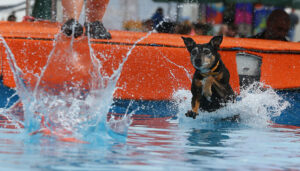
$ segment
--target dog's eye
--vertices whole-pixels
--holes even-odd
[[[202,52],[206,55],[210,54],[211,52],[209,50],[205,50]]]
[[[196,49],[195,47],[191,52],[192,57],[193,56],[197,55],[198,51],[197,47]]]

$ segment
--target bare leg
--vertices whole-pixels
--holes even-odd
[[[102,21],[102,19],[105,13],[107,6],[109,2],[109,0],[88,0],[86,5],[86,9],[87,21],[88,22]]]
[[[82,35],[83,33],[83,26],[78,23],[78,18],[79,20],[80,15],[83,5],[84,0],[62,0],[63,9],[64,15],[64,24],[61,29],[64,34],[68,36],[74,35],[73,36],[76,38]]]
[[[86,14],[87,18],[86,19],[87,22],[85,26],[86,28],[86,33],[88,36],[89,34],[91,38],[96,39],[111,39],[111,35],[102,24],[102,19],[106,10],[106,8],[109,2],[109,0],[87,0],[86,9]]]
[[[72,18],[78,21],[83,5],[84,0],[62,0],[63,11],[64,15],[64,21],[69,20],[67,19],[72,19]]]

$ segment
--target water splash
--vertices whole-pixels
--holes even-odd
[[[185,115],[186,111],[191,110],[191,101],[192,95],[190,90],[179,90],[173,93],[173,99],[178,108],[178,112],[179,122],[183,125],[191,127],[200,127],[202,128],[213,127],[216,123],[221,122],[220,119],[231,117],[235,115],[240,115],[241,120],[240,121],[242,125],[253,127],[268,127],[271,122],[271,118],[274,117],[279,116],[284,110],[290,106],[289,102],[286,101],[271,88],[266,86],[261,83],[256,82],[241,91],[240,95],[238,95],[237,100],[234,102],[229,103],[224,107],[214,112],[200,112],[196,119],[188,118]]]
[[[148,37],[154,31],[152,31],[135,42],[117,68],[111,75],[103,71],[102,61],[97,58],[91,45],[90,37],[79,40],[80,45],[84,44],[86,51],[84,56],[76,49],[78,45],[78,40],[72,39],[64,39],[62,35],[56,35],[52,50],[49,55],[45,66],[41,70],[40,74],[36,74],[22,70],[17,64],[15,57],[3,37],[0,37],[1,42],[5,48],[10,67],[13,72],[16,85],[16,89],[22,105],[18,105],[24,114],[24,119],[19,120],[25,127],[27,132],[35,134],[47,129],[61,137],[71,136],[92,143],[102,143],[115,137],[126,136],[128,128],[131,122],[130,114],[126,115],[122,118],[117,120],[112,116],[107,123],[107,115],[113,101],[113,95],[116,89],[116,85],[119,78],[125,62],[127,61],[132,51],[138,43]],[[14,106],[8,109],[2,109],[1,112],[13,120],[17,120],[13,116]],[[89,59],[83,58],[87,56],[91,57]],[[79,79],[84,77],[85,80]]]

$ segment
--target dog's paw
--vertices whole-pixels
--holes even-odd
[[[198,114],[197,113],[192,111],[193,110],[189,110],[185,115],[187,116],[185,117],[193,117],[191,118],[196,119],[196,117]]]

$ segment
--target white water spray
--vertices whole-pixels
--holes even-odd
[[[270,125],[270,121],[272,117],[279,116],[286,108],[290,106],[289,102],[286,101],[280,96],[271,88],[267,88],[261,83],[254,83],[247,88],[241,91],[240,95],[237,98],[236,102],[229,103],[224,107],[214,112],[199,112],[199,116],[195,119],[186,117],[185,114],[188,110],[191,110],[191,101],[192,95],[190,90],[179,90],[173,93],[173,99],[178,108],[178,114],[180,124],[192,127],[202,127],[206,128],[214,125],[218,120],[236,115],[240,115],[240,120],[241,124],[252,127],[267,127]]]
[[[114,131],[120,134],[126,135],[129,126],[131,122],[129,115],[125,115],[121,120],[115,120],[113,116],[107,124],[107,115],[113,101],[113,95],[116,89],[116,85],[119,78],[125,62],[127,61],[132,51],[139,42],[151,35],[153,30],[146,35],[135,42],[121,62],[116,70],[109,77],[107,73],[102,73],[102,61],[95,55],[88,36],[88,44],[90,55],[91,67],[89,73],[91,78],[88,84],[90,89],[83,89],[81,86],[83,81],[75,82],[71,85],[65,84],[58,90],[53,91],[50,87],[45,87],[45,80],[43,80],[49,69],[50,65],[57,60],[54,54],[61,53],[57,49],[61,40],[60,35],[56,35],[53,44],[53,48],[48,57],[46,65],[42,68],[40,75],[32,74],[31,79],[35,79],[34,85],[27,84],[33,80],[28,81],[25,76],[27,73],[19,68],[13,53],[5,42],[4,38],[0,37],[0,41],[5,46],[8,61],[13,72],[16,85],[16,89],[23,105],[24,117],[24,121],[20,121],[25,127],[28,132],[39,130],[43,117],[45,120],[45,126],[56,132],[67,132],[77,138],[83,138],[88,141],[99,140],[87,135],[90,134],[93,136],[101,134],[99,139],[110,139],[108,132]],[[72,39],[68,48],[63,50],[68,52],[69,58],[76,58],[77,53],[73,50],[75,40]],[[8,111],[13,109],[3,109],[3,114],[12,115]],[[70,65],[66,65],[65,71],[71,71],[67,67]]]

